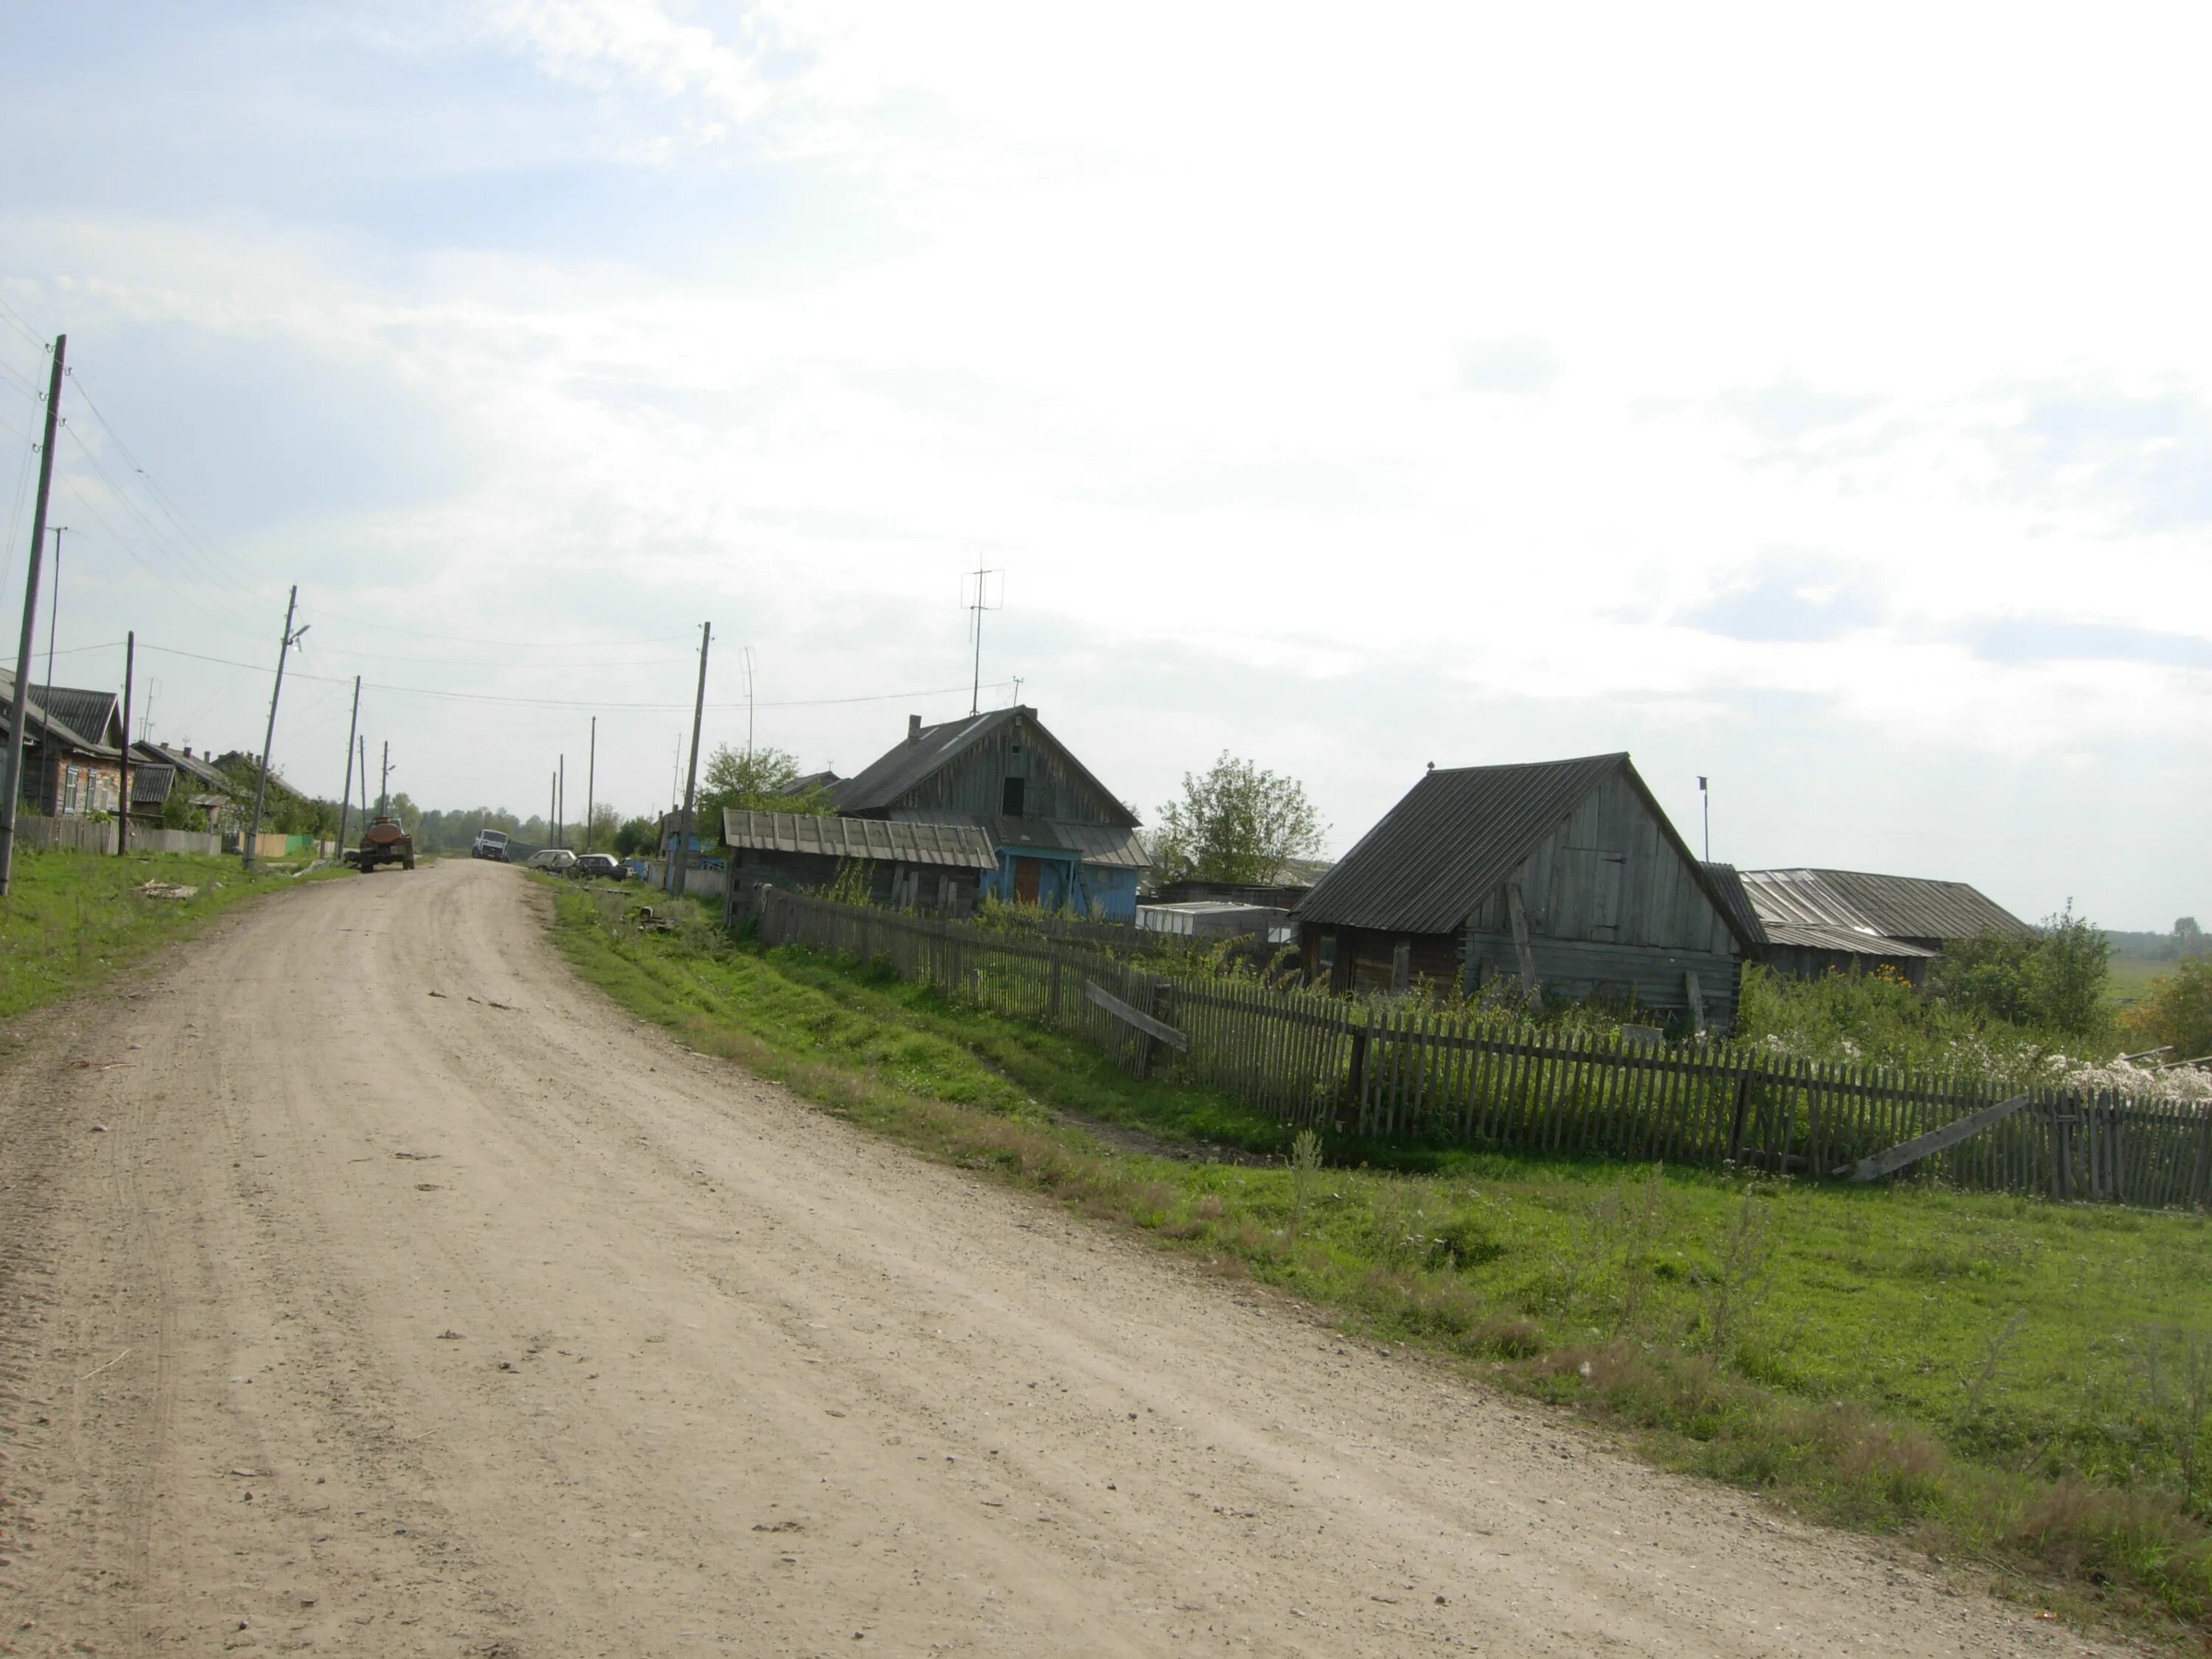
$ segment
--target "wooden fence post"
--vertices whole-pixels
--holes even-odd
[[[1740,1158],[1750,1103],[1750,1092],[1755,1068],[1747,1066],[1739,1074],[1725,1158],[1733,1163]]]
[[[2200,1109],[2197,1154],[2191,1183],[2189,1202],[2191,1208],[2203,1207],[2205,1200],[2208,1173],[2212,1173],[2212,1107]]]

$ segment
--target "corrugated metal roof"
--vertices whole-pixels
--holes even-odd
[[[906,795],[977,742],[1018,718],[1041,738],[1059,750],[1073,770],[1131,827],[1137,822],[1067,748],[1038,721],[1035,708],[1019,705],[922,727],[917,736],[901,742],[855,776],[831,786],[830,799],[842,814],[889,811]]]
[[[145,765],[133,764],[131,774],[131,795],[132,806],[145,805],[158,806],[166,801],[173,789],[177,775],[176,769],[167,765]]]
[[[52,717],[83,737],[105,745],[109,726],[117,721],[120,699],[114,692],[33,684],[29,696]]]
[[[1768,934],[1744,886],[1741,876],[1731,864],[1705,860],[1704,870],[1746,938],[1753,944],[1769,943]]]
[[[146,763],[167,765],[217,789],[228,792],[234,788],[233,781],[202,757],[185,755],[180,750],[155,742],[141,741],[131,744],[134,757],[143,757]]]
[[[1560,761],[1431,771],[1317,883],[1297,908],[1302,923],[1358,927],[1400,933],[1443,933],[1455,930],[1488,892],[1498,885],[1592,789],[1630,762],[1625,752]]]
[[[1783,869],[1743,872],[1742,881],[1754,907],[1770,930],[1777,923],[1869,933],[1893,939],[1969,939],[1987,933],[2021,936],[2034,930],[1967,884],[1826,869]]]
[[[1896,939],[1855,929],[1776,923],[1764,926],[1766,942],[1772,945],[1853,953],[1860,955],[1899,958],[1934,958],[1942,953]]]
[[[31,687],[26,700],[26,741],[36,743],[43,735],[49,735],[58,745],[95,757],[112,757],[119,753],[114,748],[88,737],[54,711],[50,710],[40,698],[38,687]],[[13,700],[14,674],[0,670],[0,732],[4,732],[6,711]]]
[[[1151,858],[1134,829],[1079,823],[1041,817],[980,817],[929,808],[905,808],[892,811],[890,822],[956,823],[976,826],[994,846],[1018,850],[1029,848],[1041,853],[1063,852],[1075,854],[1080,862],[1141,869],[1151,868]]]
[[[996,854],[983,831],[971,825],[916,823],[730,809],[723,812],[723,842],[736,848],[973,869],[989,869],[996,864]]]

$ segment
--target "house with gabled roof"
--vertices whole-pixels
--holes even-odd
[[[204,817],[204,828],[210,832],[218,829],[226,812],[235,815],[237,785],[204,756],[196,756],[189,744],[179,748],[142,739],[131,744],[131,817],[134,822],[153,828],[161,824],[165,808],[179,799]]]
[[[1752,945],[1750,933],[1704,864],[1687,848],[1624,752],[1535,763],[1432,769],[1317,883],[1296,909],[1310,981],[1339,988],[1407,989],[1421,981],[1470,994],[1502,977],[1515,981],[1515,994],[1582,1000],[1598,997],[1698,1026],[1732,1023],[1741,964]]]
[[[971,826],[981,832],[994,863],[981,877],[981,895],[1112,921],[1133,921],[1138,883],[1149,859],[1136,833],[1139,820],[1040,721],[1033,708],[1016,706],[929,726],[910,715],[907,738],[858,774],[830,787],[830,801],[839,816],[924,824]]]
[[[112,692],[33,685],[27,690],[20,803],[28,811],[48,817],[83,817],[119,811],[123,732],[118,696]],[[0,733],[13,704],[14,675],[0,669]]]

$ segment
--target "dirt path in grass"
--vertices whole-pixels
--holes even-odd
[[[927,1164],[638,1025],[574,979],[543,937],[539,894],[515,871],[459,860],[298,890],[223,922],[119,994],[39,1021],[0,1083],[0,1653],[266,1650],[371,1655],[985,1654],[1934,1654],[2082,1651],[2079,1638],[1888,1564],[1871,1547],[1765,1517],[1736,1496],[1651,1473],[1422,1364],[1346,1344],[1285,1307],[963,1172]]]

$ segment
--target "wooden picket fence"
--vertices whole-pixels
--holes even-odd
[[[1911,1165],[1911,1176],[1966,1188],[2154,1206],[2205,1205],[2212,1165],[2212,1115],[2201,1107],[2014,1087],[1984,1079],[1935,1079],[1871,1066],[1838,1066],[1767,1054],[1753,1045],[1694,1039],[1674,1042],[1544,1029],[1515,1017],[1358,999],[1232,980],[1164,975],[1159,964],[963,923],[768,889],[760,890],[759,932],[763,945],[799,944],[862,959],[887,959],[899,974],[1001,1014],[1063,1031],[1099,1046],[1126,1068],[1218,1087],[1286,1124],[1383,1138],[1716,1167],[1731,1165],[1800,1176],[1838,1176],[1889,1148],[2014,1099],[2023,1103],[1991,1124]]]

